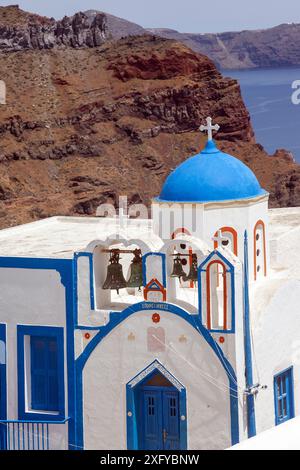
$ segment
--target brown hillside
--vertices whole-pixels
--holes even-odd
[[[240,157],[254,169],[265,188],[272,191],[272,205],[299,205],[299,166],[292,163],[285,151],[271,158],[255,143],[248,113],[242,100],[239,87],[236,81],[222,77],[210,60],[173,41],[145,36],[104,43],[101,47],[87,48],[60,47],[49,50],[24,50],[0,54],[1,79],[7,83],[7,105],[0,108],[0,226],[4,227],[57,214],[82,214],[94,215],[98,204],[107,200],[117,203],[118,195],[126,194],[132,202],[142,201],[149,204],[151,198],[159,193],[162,184],[169,171],[188,156],[197,153],[203,145],[204,137],[196,130],[208,114],[222,126],[218,138],[221,147]]]

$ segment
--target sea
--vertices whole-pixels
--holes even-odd
[[[261,143],[269,154],[273,154],[278,148],[283,148],[292,152],[296,161],[300,163],[300,72],[300,68],[279,68],[271,69],[235,70],[222,70],[223,75],[237,79],[239,81],[244,101],[250,113],[257,142]],[[299,104],[294,104],[292,98],[293,94]],[[297,88],[292,88],[293,84]],[[299,83],[293,83],[298,80]]]

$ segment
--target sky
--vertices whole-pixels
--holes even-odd
[[[8,1],[0,0],[0,7],[18,3],[21,9],[60,19],[64,14],[69,16],[78,11],[84,11],[90,9],[95,9],[109,13],[134,22],[144,27],[171,28],[183,32],[217,32],[247,29],[255,29],[271,27],[281,23],[294,22],[300,22],[300,15],[299,0],[177,0],[12,0]]]

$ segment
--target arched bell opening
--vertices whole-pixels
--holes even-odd
[[[234,277],[234,267],[226,258],[216,251],[211,254],[199,267],[199,281],[200,285],[199,292],[199,300],[200,306],[199,310],[202,324],[210,331],[233,332],[235,327],[235,301],[234,294],[235,290],[234,286],[235,282]]]
[[[202,250],[192,241],[192,237],[186,237],[182,238],[176,238],[166,244],[163,250],[166,255],[167,294],[169,302],[174,302],[180,305],[184,308],[188,308],[196,313],[198,310],[198,267],[205,257]]]
[[[226,266],[220,260],[213,260],[207,267],[206,291],[207,313],[207,327],[210,331],[214,329],[221,330],[228,330],[228,325],[227,284],[227,279]]]
[[[96,309],[104,309],[123,310],[127,306],[143,300],[143,294],[142,290],[143,284],[143,274],[142,251],[141,247],[135,242],[127,246],[123,243],[113,243],[109,245],[99,244],[94,247],[93,255],[94,261],[94,276],[95,282],[96,304]]]

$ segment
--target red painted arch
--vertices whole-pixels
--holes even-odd
[[[258,220],[256,224],[255,225],[253,233],[254,241],[254,280],[258,279],[257,278],[257,265],[256,256],[257,244],[256,237],[258,228],[261,224],[263,231],[263,246],[264,266],[264,276],[268,275],[267,274],[266,250],[266,231],[264,222],[262,220]]]
[[[225,226],[215,232],[214,238],[218,236],[218,232],[219,230],[223,233],[224,233],[228,232],[232,234],[233,238],[233,251],[234,255],[238,256],[238,237],[237,232],[233,227]],[[215,240],[214,242],[214,249],[216,249],[218,248],[218,244]]]
[[[185,234],[190,236],[191,235],[189,231],[183,227],[181,228],[179,228],[175,230],[171,236],[172,239],[175,239],[176,236],[180,234]]]

